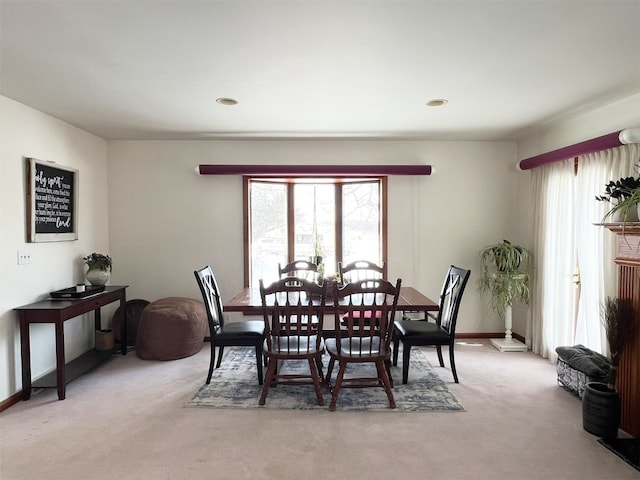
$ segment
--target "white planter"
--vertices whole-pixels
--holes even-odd
[[[618,211],[613,213],[611,216],[611,221],[620,223],[621,222],[638,222],[640,215],[640,203],[636,207],[629,210],[625,218],[623,218],[621,212]]]
[[[110,271],[95,268],[91,268],[86,272],[86,277],[87,281],[93,285],[105,285],[110,277]]]

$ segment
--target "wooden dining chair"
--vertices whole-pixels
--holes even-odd
[[[397,365],[399,345],[401,341],[403,345],[403,366],[402,381],[404,385],[408,382],[408,376],[410,356],[410,351],[413,346],[436,346],[440,366],[444,367],[442,352],[442,345],[448,346],[451,369],[455,383],[459,383],[455,363],[454,351],[457,317],[463,293],[470,275],[470,271],[451,265],[446,275],[440,297],[439,308],[434,322],[430,321],[427,314],[424,319],[413,320],[405,318],[395,321],[395,327],[393,345],[393,366]]]
[[[338,263],[338,270],[340,283],[345,284],[354,281],[372,278],[376,279],[381,278],[385,278],[385,266],[384,262],[380,265],[367,260],[356,260],[345,265],[341,262]]]
[[[246,346],[255,348],[258,380],[259,385],[263,385],[263,362],[262,353],[264,334],[264,326],[261,320],[245,320],[234,322],[226,322],[220,296],[220,290],[211,266],[205,266],[203,269],[193,271],[201,292],[206,309],[208,320],[211,346],[210,363],[206,383],[210,383],[214,368],[220,368],[225,346]],[[216,363],[216,347],[219,351]]]
[[[265,287],[262,278],[259,282],[265,332],[264,353],[268,360],[267,371],[259,404],[264,405],[271,385],[314,385],[318,405],[325,405],[320,383],[323,381],[322,358],[324,351],[324,342],[321,334],[323,325],[324,307],[326,299],[326,281],[321,284],[298,277],[285,277]],[[283,372],[283,366],[277,363],[290,360],[307,360],[309,367],[309,374]],[[305,321],[301,323],[300,318],[313,318],[313,322]]]
[[[347,283],[341,288],[334,282],[335,338],[326,338],[325,343],[330,359],[326,378],[330,385],[331,374],[336,361],[339,367],[334,387],[330,387],[332,395],[329,411],[335,411],[340,390],[346,388],[383,387],[388,398],[390,409],[397,407],[392,392],[393,380],[390,373],[391,355],[391,340],[393,332],[393,321],[395,314],[402,280],[398,279],[395,285],[383,279]],[[376,375],[359,377],[345,376],[348,366],[357,363],[375,364]],[[371,312],[371,316],[367,318],[366,312]]]
[[[281,278],[285,276],[294,276],[307,279],[308,280],[315,280],[318,273],[318,266],[311,262],[303,260],[297,260],[284,265],[278,264],[279,277]]]

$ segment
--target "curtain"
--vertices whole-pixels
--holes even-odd
[[[534,239],[533,243],[534,261],[534,271],[531,300],[531,339],[526,339],[534,353],[555,361],[555,345],[570,344],[572,337],[574,309],[572,301],[574,290],[573,277],[575,262],[572,215],[573,211],[574,186],[573,177],[573,159],[547,165],[533,170],[534,200]]]
[[[543,166],[533,171],[534,202],[534,238],[535,268],[531,302],[531,326],[527,328],[527,342],[534,352],[555,363],[557,346],[580,343],[598,352],[606,353],[606,341],[600,319],[601,308],[607,296],[615,296],[617,291],[617,271],[613,260],[615,256],[615,235],[596,224],[601,222],[608,208],[607,204],[595,200],[595,196],[603,193],[605,184],[610,180],[626,176],[637,176],[640,149],[634,144],[581,156],[578,160],[578,173],[574,175],[573,160]]]

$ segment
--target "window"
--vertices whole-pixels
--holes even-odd
[[[364,258],[378,263],[386,262],[386,178],[305,178],[271,179],[245,177],[245,284],[256,288],[261,277],[266,283],[278,278],[278,265],[301,259],[315,261],[315,257],[322,257],[319,269],[325,277],[334,276],[339,261],[345,263]]]

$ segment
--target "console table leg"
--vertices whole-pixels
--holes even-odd
[[[55,322],[56,352],[56,367],[57,389],[59,400],[65,400],[66,386],[65,363],[64,340],[64,336],[63,321]]]
[[[30,346],[29,327],[29,323],[23,318],[21,313],[20,324],[21,347],[22,385],[22,400],[27,400],[30,398],[32,387],[30,361]]]

